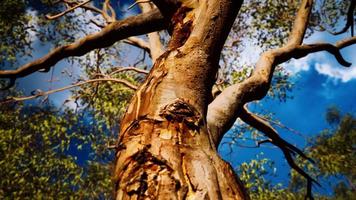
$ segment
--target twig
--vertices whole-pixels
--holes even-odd
[[[93,79],[84,81],[71,85],[56,89],[43,92],[41,91],[36,94],[30,96],[16,97],[12,97],[2,102],[0,102],[0,104],[15,102],[28,100],[51,94],[62,91],[67,90],[74,87],[78,87],[85,84],[97,82],[102,81],[109,81],[122,84],[131,89],[136,90],[137,88],[138,87],[125,80],[113,78],[99,78],[97,79]]]
[[[45,15],[46,19],[51,20],[58,18],[70,12],[75,10],[75,9],[80,7],[90,2],[92,0],[87,0],[74,6],[58,14],[54,15],[48,15],[47,13],[46,17]]]
[[[137,1],[128,7],[127,10],[130,10],[131,9],[138,4],[143,3],[148,3],[152,1],[150,0],[139,0],[141,1]]]
[[[111,75],[125,71],[134,71],[139,73],[148,74],[149,72],[149,71],[141,69],[134,67],[116,67],[120,69],[115,70],[108,75],[111,76]]]

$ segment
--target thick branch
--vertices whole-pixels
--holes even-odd
[[[233,85],[227,88],[209,105],[207,118],[209,127],[216,142],[216,145],[218,145],[222,137],[232,126],[239,114],[239,111],[245,103],[261,99],[266,95],[269,89],[273,73],[276,66],[292,58],[300,58],[312,53],[320,51],[327,51],[335,56],[335,57],[341,65],[348,66],[352,64],[344,60],[340,52],[341,49],[356,43],[356,37],[347,38],[338,42],[334,45],[325,43],[320,43],[308,45],[300,45],[306,29],[308,18],[311,8],[312,0],[304,0],[296,18],[295,23],[289,40],[287,44],[281,48],[270,50],[262,54],[262,55],[257,63],[254,71],[251,76],[242,82]]]
[[[145,13],[125,19],[124,20],[115,22],[107,26],[99,32],[85,37],[74,43],[56,48],[42,58],[26,64],[15,70],[6,70],[0,71],[0,78],[9,78],[13,80],[17,78],[23,77],[40,70],[48,71],[51,67],[61,60],[68,57],[75,56],[81,56],[95,49],[107,47],[122,39],[132,36],[139,35],[160,30],[166,28],[166,23],[159,11],[156,9],[148,13]]]
[[[312,7],[313,0],[303,0],[297,13],[294,23],[292,31],[290,35],[288,43],[284,46],[280,48],[271,50],[263,53],[256,65],[255,69],[250,77],[240,83],[231,86],[227,88],[209,105],[208,110],[207,122],[215,143],[217,146],[220,142],[222,137],[232,126],[238,116],[240,110],[245,103],[263,98],[267,93],[275,66],[281,63],[281,61],[285,61],[291,58],[292,54],[290,53],[301,44],[308,24],[308,20]]]

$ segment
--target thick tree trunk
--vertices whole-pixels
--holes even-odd
[[[241,3],[237,1],[189,1],[179,5],[172,17],[172,37],[167,51],[157,59],[149,75],[134,97],[121,124],[119,143],[115,172],[116,190],[116,199],[217,199],[248,199],[245,190],[230,165],[220,158],[206,123],[207,106],[211,101],[211,88],[214,83],[221,49],[227,36]]]

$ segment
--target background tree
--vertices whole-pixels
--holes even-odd
[[[306,169],[317,178],[324,188],[321,192],[316,195],[316,199],[352,199],[355,194],[355,171],[353,168],[355,160],[350,158],[355,157],[355,143],[356,119],[351,113],[341,114],[337,107],[330,107],[326,113],[326,121],[330,124],[330,128],[311,138],[304,151],[308,156],[314,158],[316,162],[316,166],[310,164],[302,161],[298,163]],[[276,166],[271,160],[257,157],[249,162],[242,163],[238,170],[241,178],[246,185],[250,192],[251,198],[256,199],[303,199],[303,193],[305,189],[304,184],[305,181],[298,176],[295,172],[291,171],[291,179],[288,187],[283,187],[282,184],[272,184],[268,179],[268,175],[273,175]],[[333,188],[333,194],[329,195],[325,195],[325,191],[326,185]]]
[[[351,45],[356,41],[355,37],[350,37],[333,45],[328,43],[302,44],[307,31],[309,16],[316,20],[318,15],[312,15],[313,1],[303,0],[297,4],[293,1],[280,4],[272,4],[276,1],[266,1],[266,5],[271,4],[282,8],[275,11],[285,10],[291,13],[298,9],[289,34],[285,34],[287,23],[283,23],[276,27],[281,29],[276,31],[278,40],[263,41],[258,44],[267,44],[266,49],[273,48],[263,53],[251,73],[247,72],[246,77],[219,92],[211,94],[218,72],[221,54],[230,29],[244,30],[240,23],[255,20],[244,16],[245,12],[239,17],[235,26],[234,22],[243,1],[175,1],[155,0],[151,2],[137,2],[144,13],[117,21],[115,10],[109,1],[104,1],[100,10],[88,1],[79,2],[62,1],[46,3],[56,5],[50,12],[59,13],[45,16],[49,20],[55,20],[72,13],[79,8],[100,17],[100,22],[86,18],[79,22],[89,22],[102,29],[70,44],[68,39],[54,44],[56,48],[43,57],[13,70],[0,70],[0,77],[10,79],[9,88],[17,79],[39,71],[49,71],[55,64],[63,59],[74,56],[81,56],[96,49],[106,48],[123,39],[128,43],[144,49],[153,60],[153,67],[139,88],[133,82],[141,79],[127,80],[128,77],[120,78],[112,77],[118,72],[111,69],[101,70],[100,66],[96,65],[96,71],[92,68],[87,81],[83,79],[71,86],[56,91],[96,82],[107,81],[116,82],[136,91],[120,124],[120,135],[116,145],[116,166],[114,172],[116,199],[148,197],[155,199],[159,198],[236,199],[248,199],[247,193],[243,185],[235,175],[230,165],[221,159],[217,153],[217,148],[223,136],[238,118],[264,133],[268,139],[261,142],[270,142],[281,149],[291,167],[307,180],[307,196],[311,198],[312,183],[318,183],[294,162],[294,156],[299,155],[305,159],[311,161],[303,152],[280,137],[267,121],[247,110],[246,104],[263,98],[269,90],[276,67],[292,58],[299,58],[318,51],[327,51],[334,55],[341,65],[350,66],[343,58],[339,50]],[[167,30],[170,36],[169,42],[164,50],[157,34],[150,32]],[[354,1],[349,1],[345,31],[353,27],[351,22],[354,9]],[[32,97],[18,98],[10,98],[6,102],[17,101],[47,95],[55,91],[47,92],[38,91]],[[76,61],[80,64],[87,63],[95,67],[94,61],[100,61],[101,54],[98,50],[94,60]],[[139,69],[125,68],[118,71],[132,70],[144,74],[148,73]],[[72,31],[65,28],[58,32],[65,36]],[[148,34],[148,42],[134,36]],[[262,25],[260,38],[268,40],[264,30]],[[249,8],[264,12],[256,5]],[[74,24],[73,31],[83,28]],[[287,21],[290,17],[285,16],[279,21]],[[113,55],[107,48],[104,55]],[[238,41],[230,44],[242,46]],[[73,23],[62,20],[64,25]],[[274,19],[268,16],[266,23]],[[100,94],[98,86],[94,93]],[[315,25],[322,27],[322,22]],[[49,28],[57,27],[50,24]]]

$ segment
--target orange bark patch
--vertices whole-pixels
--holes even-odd
[[[183,22],[183,21],[186,16],[187,12],[191,11],[193,9],[186,7],[182,6],[184,7],[179,8],[175,14],[173,15],[172,20],[173,31],[172,37],[168,45],[168,49],[172,50],[181,47],[186,42],[190,35],[192,30],[192,23],[193,23],[192,19],[188,20],[187,22]]]

